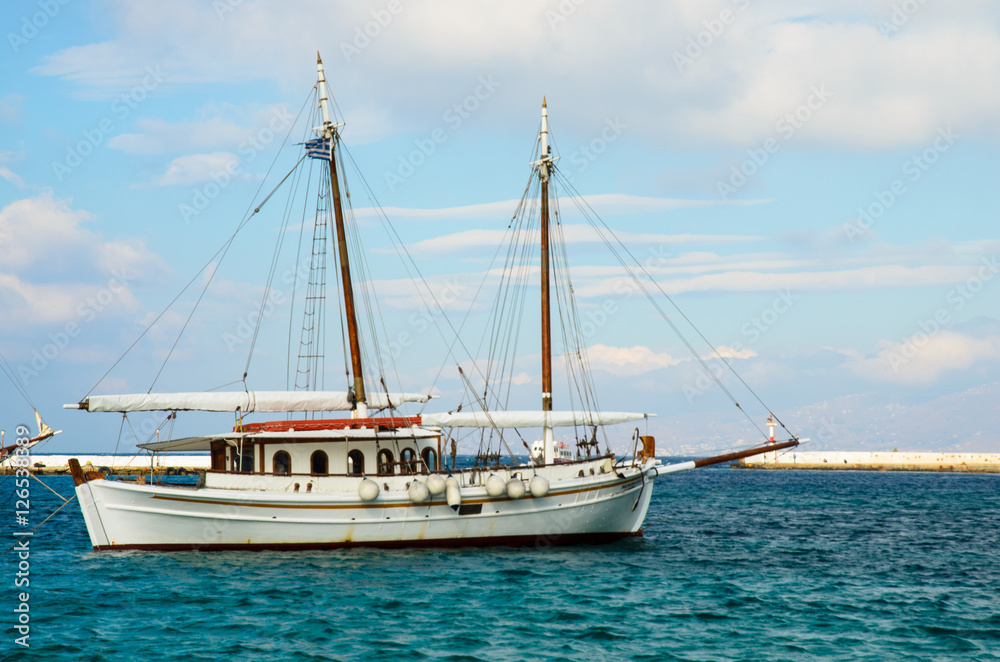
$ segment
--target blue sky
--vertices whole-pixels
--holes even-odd
[[[1000,75],[1000,38],[996,3],[870,2],[430,2],[284,3],[248,0],[154,3],[135,0],[10,2],[4,15],[0,82],[0,349],[47,421],[66,431],[47,446],[52,452],[113,450],[120,421],[113,416],[63,411],[60,405],[80,399],[228,237],[248,207],[315,80],[315,52],[322,51],[332,91],[346,120],[344,142],[435,290],[455,294],[449,314],[464,314],[526,181],[542,95],[546,96],[561,170],[777,414],[816,448],[1000,449],[996,405],[1000,364],[998,188],[995,184],[1000,94],[988,83]],[[699,371],[684,347],[641,297],[623,297],[615,286],[623,276],[566,200],[562,208],[581,311],[598,322],[586,339],[603,407],[658,413],[649,426],[665,447],[681,452],[728,448],[754,438],[754,431]],[[259,303],[279,219],[262,215],[235,244],[155,388],[194,391],[240,379],[247,354],[240,328]],[[420,305],[359,183],[351,187],[389,340],[399,339],[397,372],[403,389],[438,388],[441,409],[454,408],[462,390],[453,371],[434,379],[447,358],[436,332],[419,321]],[[147,391],[197,294],[188,293],[94,392]],[[284,388],[288,311],[282,308],[266,325],[249,381],[257,389]],[[519,406],[534,407],[540,390],[533,327],[528,326],[518,360]],[[7,379],[0,381],[0,428],[30,419],[30,408]],[[477,306],[463,337],[476,346],[485,318]],[[342,367],[330,359],[328,386],[339,386]],[[186,432],[196,432],[203,419],[188,416]]]

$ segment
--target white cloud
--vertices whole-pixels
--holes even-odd
[[[882,265],[854,269],[807,272],[767,273],[744,271],[734,271],[698,276],[691,278],[660,281],[660,285],[667,294],[676,294],[688,292],[725,291],[747,292],[752,291],[771,291],[789,289],[794,291],[862,289],[869,288],[911,287],[962,282],[969,278],[970,270],[967,266],[938,265],[917,267],[908,267],[897,265]],[[577,294],[581,296],[609,296],[615,294],[618,279],[608,279],[576,287]]]
[[[716,353],[701,357],[707,360],[721,358],[749,359],[757,356],[757,352],[749,348],[745,348],[738,350],[726,345],[718,345],[716,348]]]
[[[933,334],[918,333],[899,342],[882,340],[874,356],[856,356],[847,366],[855,373],[876,381],[904,384],[931,384],[949,372],[966,369],[982,361],[1000,359],[1000,336],[990,336],[979,338],[947,330],[941,330]]]
[[[102,308],[116,306],[130,309],[138,305],[128,287],[133,281],[146,279],[150,271],[164,268],[161,261],[137,239],[108,240],[84,226],[93,219],[87,212],[72,209],[70,200],[55,199],[49,191],[36,197],[15,201],[0,210],[0,308],[5,311],[3,319],[6,324],[31,324],[74,320],[80,316],[80,306],[97,308],[88,302],[99,296]]]
[[[94,287],[63,283],[55,284],[35,284],[23,281],[17,275],[0,272],[0,303],[5,311],[4,326],[19,324],[30,326],[74,319],[76,315],[75,308],[89,296],[93,296],[97,292]]]
[[[560,218],[583,218],[580,207],[596,212],[603,217],[632,213],[646,213],[668,211],[685,208],[699,208],[717,206],[746,206],[766,203],[770,200],[743,200],[735,201],[661,198],[615,193],[560,197]],[[380,210],[391,219],[414,218],[436,220],[460,220],[510,218],[519,205],[519,199],[446,208],[428,209],[385,207]],[[372,208],[360,208],[354,211],[357,218],[376,218],[380,211]],[[743,240],[752,241],[757,237],[747,237]]]
[[[509,240],[510,231],[498,230],[475,229],[458,232],[408,244],[408,250],[412,253],[430,254],[455,252],[474,248],[495,247]],[[615,233],[618,239],[626,243],[654,243],[665,245],[688,243],[730,243],[759,241],[762,237],[737,235],[712,235],[637,233],[621,231]],[[562,234],[562,240],[566,243],[599,243],[603,241],[601,236],[592,226],[564,224],[553,232]],[[540,233],[536,230],[522,233],[521,241],[539,243]]]
[[[187,149],[202,149],[223,146],[229,146],[242,139],[245,134],[238,127],[218,119],[197,123],[192,122],[171,124],[159,120],[139,119],[136,124],[141,133],[125,133],[114,136],[108,141],[108,147],[132,154],[158,154],[175,152]]]
[[[510,382],[515,385],[522,385],[532,382],[532,377],[528,373],[523,371],[518,374],[511,377]]]
[[[834,96],[800,132],[802,140],[831,144],[891,146],[924,142],[938,127],[951,124],[965,133],[996,135],[994,118],[1000,108],[1000,90],[981,84],[1000,75],[1000,39],[996,31],[997,6],[986,2],[926,4],[894,34],[880,34],[877,21],[891,18],[893,3],[795,3],[733,10],[737,18],[681,73],[674,59],[720,10],[687,0],[646,4],[641,11],[623,11],[615,4],[586,3],[562,17],[559,6],[518,0],[503,3],[409,2],[357,55],[348,52],[357,31],[386,7],[381,1],[330,4],[313,0],[294,4],[242,3],[220,17],[213,6],[117,0],[107,3],[114,37],[107,42],[71,47],[46,57],[37,73],[65,77],[91,89],[118,89],[131,83],[146,63],[161,63],[174,83],[270,80],[283,84],[311,81],[310,63],[317,48],[325,53],[333,88],[365,103],[384,131],[438,125],[444,109],[473,90],[478,76],[491,75],[504,86],[485,112],[502,119],[523,117],[525,101],[548,93],[554,129],[578,136],[598,135],[606,118],[622,117],[628,132],[664,140],[735,145],[756,144],[774,132],[776,122],[803,103],[811,87],[825,84]],[[656,39],[636,38],[637,33],[655,35]]]
[[[19,189],[25,189],[26,185],[22,178],[8,168],[0,165],[0,176]]]
[[[252,106],[248,109],[240,109],[227,104],[210,104],[199,112],[200,120],[173,123],[155,118],[137,118],[132,132],[113,136],[108,142],[108,147],[130,154],[170,154],[216,150],[222,148],[259,151],[262,142],[261,134],[271,137],[266,142],[283,139],[294,118],[285,105]]]
[[[19,161],[24,157],[25,153],[22,146],[21,152],[16,152],[4,150],[0,150],[0,176],[12,184],[19,189],[25,189],[26,185],[23,179],[14,172],[2,164],[7,163],[11,163]],[[2,98],[0,98],[0,120],[3,117]]]
[[[683,253],[674,257],[665,257],[666,253],[653,248],[648,254],[636,255],[645,271],[653,276],[665,276],[681,274],[693,274],[720,271],[764,270],[768,271],[823,266],[819,260],[791,258],[779,253],[753,253],[730,255],[720,255],[712,252],[698,251]],[[630,277],[627,271],[622,266],[591,266],[583,265],[572,269],[574,277],[595,278],[626,278]],[[714,243],[715,237],[706,237],[706,243]],[[719,243],[725,243],[726,237],[717,237],[722,239]],[[637,267],[632,270],[641,273]]]
[[[772,292],[789,289],[796,297],[802,292],[912,288],[965,282],[982,268],[980,255],[968,250],[954,250],[946,243],[932,247],[879,245],[861,253],[831,259],[821,258],[799,259],[780,253],[740,253],[728,255],[697,251],[666,257],[669,253],[656,249],[635,254],[645,269],[670,295],[691,292]],[[631,277],[621,265],[599,265],[575,262],[571,268],[575,294],[585,307],[588,300],[621,297]],[[413,254],[451,253],[477,247],[497,246],[505,234],[500,230],[470,230],[407,245]],[[726,236],[626,235],[623,240],[639,243],[665,245],[686,239],[710,242],[753,240],[753,237]],[[400,307],[422,307],[410,281],[385,279],[375,285],[381,294],[387,286],[389,294],[404,295],[395,302]],[[484,279],[484,274],[471,272],[437,277],[463,283],[481,283]],[[580,242],[594,239],[587,227],[574,225],[582,230],[568,232],[569,237]],[[520,276],[531,280],[538,272],[537,263],[520,267]],[[494,282],[503,274],[501,269],[495,268],[485,273],[486,282]],[[695,274],[692,278],[662,277]]]
[[[471,297],[476,290],[472,283],[478,284],[482,277],[474,276],[474,281],[466,274],[437,276],[424,278],[419,284],[408,278],[376,280],[355,285],[355,291],[362,287],[374,292],[375,296],[380,303],[393,308],[407,310],[420,310],[437,317],[441,310],[450,311],[467,311],[472,304]],[[432,320],[427,317],[421,324],[425,325]]]
[[[603,370],[617,376],[635,376],[648,372],[677,365],[687,360],[675,358],[667,353],[658,353],[645,346],[618,347],[596,344],[587,348],[586,353],[591,368],[597,370]]]
[[[23,104],[24,96],[16,93],[10,93],[0,97],[0,121],[12,123],[20,122],[21,117],[21,111]]]
[[[94,220],[90,213],[71,208],[72,200],[56,199],[49,190],[35,197],[15,201],[0,210],[0,265],[7,270],[15,270],[34,265],[41,265],[50,270],[63,260],[71,260],[78,266],[90,265],[105,272],[116,268],[139,271],[156,259],[138,240],[122,240],[106,241],[101,235],[86,228],[86,224]]]
[[[188,155],[174,159],[168,166],[165,172],[152,182],[152,186],[191,185],[223,178],[233,176],[238,178],[247,176],[246,174],[235,172],[241,160],[234,154],[227,152],[212,152],[214,153]]]

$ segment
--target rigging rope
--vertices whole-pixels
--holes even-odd
[[[483,412],[489,421],[491,427],[497,431],[500,440],[515,464],[519,463],[509,446],[504,439],[501,430],[495,425],[486,403],[479,399],[471,383],[460,366],[456,366],[461,377],[468,391],[475,397]]]
[[[431,315],[435,328],[447,346],[447,355],[458,364],[459,362],[454,350],[456,343],[470,358],[472,354],[462,339],[454,325],[433,293],[428,282],[419,268],[402,239],[386,215],[363,174],[358,167],[349,150],[344,146],[344,150],[358,174],[361,181],[369,197],[373,202],[373,207],[380,222],[402,262],[404,269],[411,280],[417,283],[417,276],[424,289],[417,287],[417,292],[424,306],[428,310],[436,309],[444,320],[451,331],[453,340],[449,340],[437,320]],[[482,378],[482,371],[474,361],[472,366]],[[424,295],[424,291],[428,292],[433,308],[428,302]],[[474,307],[475,299],[470,304],[469,312]],[[469,318],[468,311],[462,324]]]
[[[304,155],[278,184],[240,225],[223,246],[215,255],[219,255],[218,263],[208,276],[207,281],[162,363],[147,392],[151,392],[194,315],[231,247],[237,235],[245,226],[260,210],[269,200],[272,196],[294,172],[302,162]],[[204,272],[210,266],[211,260],[198,273]]]
[[[646,277],[670,303],[698,335],[713,351],[761,405],[771,414],[771,410],[745,381],[730,363],[726,362],[718,351],[684,313],[676,303],[631,252],[582,196],[564,176],[560,178],[575,195],[574,200],[588,222],[595,230],[601,239],[639,287],[699,363],[763,437],[770,438],[739,403],[730,391],[710,368],[704,358],[700,355],[656,301],[643,283],[637,278],[630,265],[629,266],[593,219],[597,219],[603,227],[639,268]],[[793,438],[797,438],[776,416],[775,419]]]
[[[15,377],[15,372],[13,368],[7,360],[5,356],[0,351],[0,368],[8,378],[22,397],[29,405],[33,410],[37,412],[37,408],[31,400],[26,389]]]
[[[286,175],[270,194],[254,209],[253,213],[248,216],[246,216],[253,204],[252,201],[244,214],[245,218],[226,242],[210,257],[208,262],[197,272],[194,275],[182,289],[126,349],[112,365],[87,392],[82,399],[86,399],[93,391],[115,368],[150,330],[166,313],[195,281],[212,263],[218,255],[232,243],[236,236],[251,219],[259,212],[261,208],[270,198],[277,189],[287,179],[288,175]],[[310,92],[289,130],[289,134],[300,116],[307,103],[312,96],[312,92]],[[255,193],[254,198],[260,193],[266,180],[266,175]],[[267,172],[269,174],[275,163],[281,150],[279,149]],[[305,157],[304,155],[293,168],[293,172]],[[160,372],[162,372],[163,367],[161,365]],[[158,379],[159,373],[156,374]],[[285,139],[287,142],[287,135]],[[155,378],[153,384],[155,384]]]
[[[267,302],[272,291],[272,286],[284,240],[286,236],[287,227],[290,220],[290,211],[293,197],[298,188],[298,184],[301,179],[302,170],[296,168],[297,175],[289,189],[289,193],[277,238],[267,280],[265,284],[251,340],[244,372],[244,382],[248,373],[260,329],[263,323]],[[304,132],[307,136],[309,130],[307,126]]]

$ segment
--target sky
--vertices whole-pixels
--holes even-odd
[[[987,0],[806,1],[498,2],[187,0],[159,4],[133,0],[13,0],[5,5],[0,62],[0,350],[27,399],[6,376],[0,379],[0,427],[10,433],[37,409],[60,434],[45,446],[47,452],[109,452],[155,435],[161,416],[90,414],[61,408],[92,393],[205,390],[242,379],[260,300],[268,301],[247,384],[261,390],[285,389],[291,287],[300,285],[293,254],[268,291],[264,290],[285,199],[276,200],[242,231],[221,263],[216,254],[249,209],[288,169],[281,142],[302,139],[300,111],[311,99],[318,50],[342,118],[344,143],[367,184],[348,176],[366,267],[361,280],[377,294],[384,355],[392,357],[394,388],[439,394],[427,410],[453,410],[464,394],[454,363],[483,357],[450,355],[437,329],[443,314],[426,311],[373,208],[381,205],[456,327],[469,314],[461,338],[475,355],[485,329],[489,296],[477,292],[527,181],[544,95],[562,175],[572,183],[559,206],[590,361],[603,409],[656,413],[643,427],[670,453],[707,453],[753,444],[770,410],[812,449],[1000,451],[1000,245],[997,170],[1000,106],[1000,8]],[[579,193],[747,384],[751,394],[691,330],[696,347],[748,415],[736,408],[645,298],[622,286],[625,275],[571,201]],[[536,320],[526,320],[514,365],[515,405],[537,408],[541,390]],[[188,435],[232,426],[226,415],[182,414],[176,428]],[[328,345],[326,387],[344,388],[339,335]],[[611,430],[613,448],[626,448],[631,427]],[[568,406],[557,379],[554,407]],[[198,312],[187,317],[207,282]]]

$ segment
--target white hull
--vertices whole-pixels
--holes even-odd
[[[539,499],[528,493],[523,498],[489,497],[482,484],[472,486],[472,471],[457,472],[455,476],[468,486],[461,488],[462,507],[452,510],[441,495],[424,504],[411,503],[404,488],[413,477],[393,476],[386,479],[389,489],[367,504],[356,495],[360,479],[331,477],[329,487],[339,487],[341,491],[328,491],[296,492],[280,489],[249,490],[146,485],[99,479],[80,484],[76,490],[95,550],[147,549],[151,550],[312,549],[357,546],[386,546],[390,547],[514,545],[541,546],[573,542],[603,542],[640,534],[640,529],[650,501],[655,473],[648,467],[620,467],[610,473],[599,473],[600,460],[534,469],[550,481],[549,493]]]

